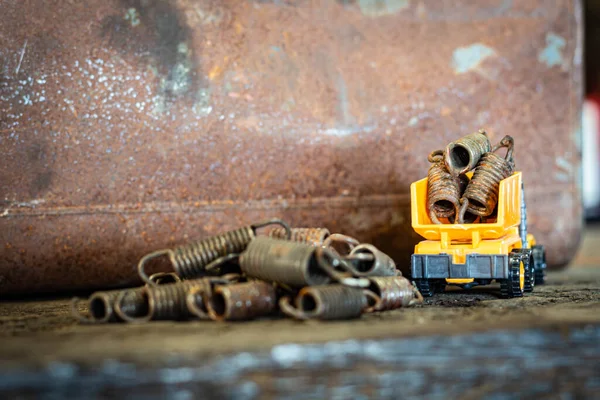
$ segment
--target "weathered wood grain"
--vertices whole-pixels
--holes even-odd
[[[592,398],[600,395],[600,268],[575,268],[564,272],[550,274],[549,285],[537,287],[535,293],[522,299],[501,300],[493,288],[468,292],[455,291],[434,297],[421,307],[365,316],[357,320],[324,323],[271,319],[242,323],[182,322],[159,322],[146,325],[78,325],[69,317],[67,300],[16,301],[0,303],[0,333],[3,337],[0,349],[0,396],[9,397],[18,393],[29,399],[37,396],[95,398],[109,396],[156,398],[171,396],[178,398],[391,398],[419,396],[429,398],[482,398],[492,394],[498,398],[535,397]]]

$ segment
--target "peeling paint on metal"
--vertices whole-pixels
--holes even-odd
[[[558,166],[565,171],[569,173],[572,173],[573,171],[573,166],[566,158],[562,157],[557,157],[555,161],[556,161],[556,165]]]
[[[477,68],[486,58],[497,55],[496,54],[495,50],[490,47],[480,43],[476,43],[465,47],[459,47],[454,51],[452,61],[452,67],[456,74],[462,74]]]
[[[206,88],[201,88],[198,92],[196,97],[196,101],[193,106],[192,111],[196,114],[200,116],[208,116],[212,112],[213,108],[210,103],[211,97],[210,90]]]
[[[345,127],[341,127],[325,129],[320,131],[326,135],[331,136],[335,136],[342,137],[359,133],[364,132],[368,133],[373,131],[377,127],[373,126],[349,126]]]
[[[551,32],[546,35],[546,47],[539,53],[538,57],[538,61],[545,64],[550,68],[556,66],[562,65],[564,61],[562,53],[563,48],[566,46],[566,42],[563,37]]]
[[[372,17],[378,17],[387,15],[394,14],[406,8],[410,5],[410,0],[358,0],[358,5],[362,13],[367,16]]]
[[[338,94],[339,108],[338,112],[339,114],[339,118],[344,125],[353,123],[354,119],[352,115],[351,115],[349,99],[348,95],[348,91],[346,83],[342,74],[338,74],[337,84],[338,90]]]
[[[555,162],[556,166],[561,169],[554,174],[557,181],[562,182],[567,182],[572,181],[573,177],[574,170],[574,166],[565,157],[559,156],[561,157],[556,157]]]
[[[129,8],[124,16],[124,19],[130,21],[132,27],[138,26],[140,22],[139,18],[139,15],[136,9],[134,8]]]
[[[554,174],[556,180],[560,182],[570,182],[571,180],[571,175],[563,172],[558,172]]]

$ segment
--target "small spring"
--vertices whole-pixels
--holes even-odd
[[[466,175],[462,174],[455,176],[448,171],[443,161],[443,152],[440,150],[432,152],[427,159],[432,163],[428,171],[427,196],[427,207],[431,221],[436,224],[441,224],[440,218],[446,218],[453,219],[458,213],[462,194],[469,181]]]
[[[491,145],[489,139],[485,130],[481,129],[479,131],[461,138],[447,145],[444,154],[444,161],[447,168],[450,173],[455,176],[466,173],[476,167],[481,157],[486,153],[491,151]]]
[[[134,317],[141,316],[147,314],[148,305],[147,300],[142,294],[141,288],[127,289],[95,292],[88,298],[88,303],[89,317],[83,316],[78,310],[78,305],[81,300],[77,298],[72,299],[72,313],[76,318],[82,322],[95,322],[99,323],[121,321],[125,320],[121,315],[128,315]],[[149,280],[157,285],[181,281],[175,273],[161,273],[150,275]],[[119,300],[121,301],[122,311],[115,305]]]
[[[210,319],[207,306],[206,298],[210,298],[211,294],[206,294],[206,287],[197,286],[189,290],[186,296],[186,305],[190,314],[196,317],[201,320],[206,320]]]
[[[226,285],[230,283],[234,283],[239,281],[243,278],[237,274],[227,274],[220,277],[208,278],[204,278],[207,280],[207,284],[193,287],[188,292],[186,298],[186,303],[189,313],[199,319],[204,320],[211,319],[207,305],[209,301],[212,297],[214,292],[214,286],[219,285]]]
[[[347,235],[336,233],[329,235],[324,241],[322,246],[331,250],[336,254],[345,256],[350,254],[353,248],[359,245],[361,243],[355,238]],[[340,251],[340,247],[344,247],[344,250]]]
[[[114,311],[120,321],[126,321],[131,318],[142,318],[149,314],[149,305],[148,298],[141,288],[137,288],[123,293],[114,299]]]
[[[295,308],[291,305],[288,297],[282,298],[279,303],[281,310],[287,315],[299,319],[319,319],[324,320],[358,318],[369,306],[368,295],[363,289],[349,287],[342,285],[333,284],[335,285],[316,286],[303,288],[298,294],[295,301]]]
[[[482,217],[487,217],[493,213],[498,202],[499,185],[502,180],[507,178],[513,173],[514,169],[513,155],[514,141],[512,137],[507,135],[501,141],[498,145],[494,147],[493,152],[489,152],[484,155],[476,168],[472,178],[463,195],[458,219],[460,223],[464,223],[465,217],[466,212]],[[494,152],[503,147],[507,147],[507,153],[504,159]]]
[[[298,242],[310,244],[314,246],[322,246],[325,240],[329,237],[330,233],[328,229],[324,228],[291,228],[291,238],[290,240]],[[279,228],[273,228],[269,233],[269,237],[280,239],[285,239],[287,234],[286,230],[281,227]]]
[[[197,277],[205,274],[205,267],[217,258],[233,253],[241,253],[256,236],[256,230],[265,226],[276,224],[282,226],[288,234],[288,239],[291,235],[289,226],[285,222],[278,219],[274,219],[260,223],[247,226],[215,236],[174,248],[159,250],[146,255],[140,261],[138,265],[138,272],[142,280],[148,284],[154,285],[145,272],[144,268],[147,262],[152,259],[167,255],[174,270],[179,277],[186,279]]]
[[[361,274],[351,265],[354,263],[367,262],[371,262],[375,259],[374,255],[367,252],[358,253],[358,252],[353,253],[353,249],[360,245],[360,243],[356,238],[343,234],[335,233],[330,235],[323,243],[322,247],[326,248],[336,255],[339,256],[341,261],[339,265],[344,271],[352,273],[355,277]]]
[[[149,298],[150,311],[152,320],[177,320],[186,319],[192,316],[188,307],[188,293],[200,288],[205,292],[210,293],[212,280],[209,277],[204,279],[200,279],[184,281],[176,284],[164,285],[157,287],[147,287]]]
[[[87,301],[89,313],[88,317],[82,315],[77,308],[80,299],[74,298],[72,301],[72,315],[81,322],[88,322],[99,323],[114,322],[122,320],[116,311],[115,302],[119,297],[123,297],[126,304],[127,312],[132,315],[143,315],[147,308],[147,304],[141,294],[141,288],[131,289],[104,291],[95,292],[91,294]]]
[[[191,280],[157,286],[153,286],[147,285],[142,288],[142,296],[147,300],[148,306],[148,312],[142,316],[134,316],[126,313],[125,307],[124,297],[120,296],[116,301],[115,306],[116,311],[125,322],[146,322],[152,320],[177,320],[184,319],[190,316],[187,306],[186,300],[188,291],[195,287],[206,285],[206,281],[202,279],[197,280]]]
[[[380,302],[373,307],[373,311],[383,311],[415,305],[423,302],[423,298],[418,290],[405,278],[401,276],[393,277],[370,277],[371,285],[368,289],[380,298]]]
[[[263,281],[253,281],[245,283],[216,287],[211,296],[206,296],[205,301],[211,319],[219,321],[226,320],[246,320],[270,314],[275,310],[277,303],[277,297],[274,285]]]
[[[307,244],[265,237],[258,237],[251,242],[239,258],[240,270],[249,277],[255,278],[271,282],[275,282],[293,287],[298,287],[327,284],[333,279],[344,283],[348,285],[365,286],[366,282],[349,277],[337,271],[336,267],[344,262],[341,258],[329,250],[322,247],[315,247]]]
[[[171,272],[157,272],[159,273],[152,274],[149,278],[149,280],[153,282],[156,285],[172,283],[180,282],[181,280],[179,276],[175,273]]]
[[[361,256],[365,256],[367,257],[357,258],[350,263],[353,265],[353,276],[394,276],[401,274],[392,258],[378,249],[374,246],[370,244],[361,244],[351,249],[350,257]]]

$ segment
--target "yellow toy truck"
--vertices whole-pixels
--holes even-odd
[[[456,285],[466,289],[479,285],[489,285],[495,281],[500,283],[502,298],[522,297],[524,293],[533,291],[535,285],[543,283],[545,279],[546,264],[544,247],[536,244],[534,236],[527,233],[526,207],[521,172],[516,172],[500,182],[496,218],[481,223],[451,224],[453,223],[435,224],[430,219],[426,204],[427,196],[427,177],[411,184],[411,214],[413,230],[426,239],[417,244],[411,262],[412,278],[423,296],[431,296],[437,292],[443,292],[447,285]]]

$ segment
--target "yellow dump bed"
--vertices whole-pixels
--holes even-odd
[[[411,216],[413,229],[427,240],[442,240],[442,234],[452,241],[476,241],[488,239],[498,239],[509,233],[510,229],[518,226],[520,222],[522,179],[521,171],[514,174],[500,182],[497,218],[495,222],[470,224],[433,224],[428,214],[427,207],[427,177],[411,184]]]

